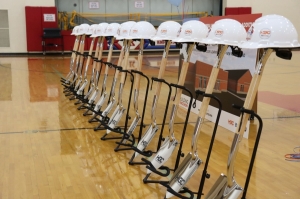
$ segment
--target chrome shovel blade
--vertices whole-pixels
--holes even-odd
[[[169,159],[172,154],[178,143],[179,142],[175,139],[174,138],[171,142],[169,137],[167,137],[162,145],[156,155],[151,162],[152,165],[157,169],[163,165]],[[147,172],[147,174],[150,174],[152,171],[148,169]]]
[[[100,90],[96,89],[89,100],[89,102],[87,103],[92,104],[95,100],[96,98],[99,91]]]
[[[170,181],[169,185],[171,188],[173,190],[178,193],[195,172],[200,165],[201,164],[201,160],[200,160],[197,155],[195,159],[190,159],[190,161],[184,161],[185,165],[184,165],[179,169],[179,167],[176,171],[178,170],[176,177],[174,172],[173,180]],[[165,198],[170,198],[174,195],[173,194],[167,191]],[[186,158],[188,158],[187,156]]]
[[[122,107],[120,110],[118,107],[116,114],[113,115],[113,117],[111,117],[110,122],[109,120],[108,126],[113,129],[116,127],[124,113],[126,109]],[[108,128],[106,133],[108,134],[112,131],[110,130]]]
[[[210,190],[206,195],[205,199],[221,199],[223,196],[223,194],[227,184],[227,176],[223,174],[221,174],[215,183]]]
[[[141,118],[140,116],[136,116],[130,126],[126,134],[129,136],[127,137],[130,137],[134,131],[138,124]],[[126,144],[126,143],[128,139],[123,139],[122,143],[125,144]]]
[[[144,150],[148,145],[151,141],[154,136],[158,130],[158,126],[156,124],[154,127],[151,125],[150,125],[147,130],[145,134],[138,144],[137,147],[140,151],[144,151]],[[140,154],[137,152],[135,152],[135,157],[133,158],[135,158]]]
[[[88,99],[92,92],[94,91],[95,87],[93,84],[85,96],[84,99]]]
[[[100,110],[104,103],[106,98],[107,94],[104,92],[102,96],[100,98],[96,104],[94,108],[94,112],[95,110],[96,112]]]
[[[80,85],[82,82],[82,78],[79,78],[79,80],[76,85],[74,89],[76,91],[79,89]]]
[[[113,98],[109,103],[105,110],[103,111],[101,115],[103,115],[99,118],[102,120],[102,118],[108,117],[106,116],[109,114],[113,107],[116,102],[115,98],[114,100]]]
[[[236,188],[228,197],[224,197],[227,199],[238,199],[241,194],[243,191],[241,188],[239,189]]]
[[[85,88],[88,82],[85,78],[84,82],[77,92],[78,95],[82,95],[83,91]]]

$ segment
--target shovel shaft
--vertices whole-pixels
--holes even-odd
[[[131,41],[130,39],[127,41],[128,43],[126,47],[125,52],[124,63],[122,68],[123,70],[127,70],[128,64],[128,60],[130,52],[130,45]],[[121,75],[120,83],[124,84],[125,82],[126,73],[124,71]]]
[[[206,90],[205,88],[205,93],[208,94],[212,94],[216,82],[223,58],[227,50],[228,46],[226,45],[219,45],[218,52],[218,58],[212,69],[207,86]],[[193,154],[197,154],[197,142],[201,129],[202,125],[204,121],[207,110],[210,102],[210,98],[208,97],[204,97],[199,111],[198,116],[197,122],[195,126],[192,142],[192,148]],[[192,157],[195,158],[195,155]]]
[[[151,117],[152,125],[156,125],[156,112],[157,104],[159,97],[161,89],[162,84],[161,82],[157,82],[156,87],[155,95],[154,96],[151,111]],[[162,79],[164,76],[165,70],[167,63],[167,59],[171,43],[173,42],[169,40],[168,40],[165,47],[162,58],[159,71],[158,78],[158,79]]]
[[[93,51],[95,38],[93,38],[91,42],[90,48],[89,51],[89,55],[87,59],[85,68],[84,79],[87,79],[87,75],[88,69],[91,59],[92,51]]]
[[[94,55],[94,57],[98,57],[100,46],[100,45],[102,42],[102,37],[98,37],[97,43],[96,45],[96,49]],[[96,82],[93,80],[96,78],[94,78],[96,67],[97,62],[94,60],[93,59],[93,64],[91,78],[90,82],[92,83]]]
[[[113,99],[115,96],[115,88],[119,73],[119,70],[116,70],[115,73],[112,83],[111,89],[110,91],[110,95]],[[124,45],[121,50],[120,53],[118,61],[117,66],[120,66],[122,64],[124,56],[125,50],[127,46],[127,40],[125,40],[124,43]]]
[[[70,60],[70,70],[66,77],[65,78],[65,79],[67,83],[70,79],[70,77],[74,70],[74,64],[76,56],[75,50],[76,51],[78,49],[78,45],[80,37],[81,36],[76,36],[76,38],[74,44],[73,49]]]
[[[256,97],[256,96],[260,82],[265,66],[266,63],[269,57],[273,51],[273,49],[266,49],[268,50],[261,49],[259,53],[259,61],[257,62],[255,74],[253,75],[247,95],[244,104],[244,108],[249,110],[252,109],[253,104]],[[245,133],[247,123],[249,119],[250,115],[244,112],[243,117],[241,114],[237,130],[236,131],[235,139],[233,141],[228,159],[227,172],[227,177],[228,175],[227,181],[228,187],[229,187],[233,186],[235,182],[234,179],[234,164],[239,147],[239,143],[243,137],[244,131]]]
[[[136,117],[139,117],[138,108],[138,99],[139,95],[140,81],[141,75],[137,73],[136,74],[135,79],[135,83],[134,100],[134,108],[136,113]],[[142,38],[139,45],[139,46],[138,61],[137,71],[141,71],[142,69],[143,53],[144,40]]]

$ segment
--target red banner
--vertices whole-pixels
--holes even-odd
[[[206,24],[210,29],[211,25],[215,23],[215,21],[222,19],[228,18],[230,19],[234,19],[238,21],[243,24],[247,32],[249,28],[250,28],[253,22],[258,18],[262,16],[261,12],[260,14],[254,14],[236,15],[218,16],[210,17],[206,17],[200,18],[200,22],[201,21]]]

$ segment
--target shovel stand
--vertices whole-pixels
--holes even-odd
[[[215,123],[213,131],[212,136],[209,147],[205,163],[199,187],[197,194],[197,199],[200,199],[201,197],[204,186],[205,181],[206,177],[208,180],[210,177],[210,175],[207,171],[208,166],[212,150],[217,130],[220,117],[222,110],[222,104],[220,100],[215,96],[212,94],[206,94],[205,92],[198,90],[196,92],[196,99],[197,99],[199,95],[203,95],[204,97],[208,97],[214,99],[218,104],[218,112]]]
[[[244,114],[245,113],[250,114],[250,118],[257,118],[259,122],[259,127],[257,133],[256,139],[254,145],[253,151],[250,162],[248,172],[247,174],[245,183],[244,188],[243,194],[241,198],[242,199],[246,199],[246,196],[250,180],[252,172],[255,159],[261,134],[263,126],[263,122],[260,116],[256,114],[253,110],[245,109],[244,107],[240,107],[236,105],[233,104],[233,107],[240,110],[242,114],[242,118]]]
[[[214,127],[210,144],[207,155],[205,164],[202,175],[201,181],[199,187],[198,192],[194,192],[190,190],[186,187],[182,187],[184,188],[178,193],[173,190],[168,184],[169,183],[161,182],[160,184],[166,187],[168,192],[169,192],[181,199],[194,199],[194,195],[197,195],[196,199],[200,199],[203,194],[202,191],[203,191],[204,183],[206,178],[210,178],[210,174],[207,173],[207,169],[210,157],[214,142],[216,133],[217,131],[219,121],[222,109],[222,104],[220,100],[215,96],[211,94],[206,94],[205,92],[198,90],[197,89],[195,100],[197,100],[197,99],[199,95],[203,95],[204,97],[208,97],[213,99],[217,101],[219,106],[218,109],[218,113],[216,119],[216,121]],[[180,194],[183,194],[186,193],[190,195],[190,197],[187,197]],[[196,107],[196,101],[195,101],[193,105],[193,107]],[[174,167],[176,168],[175,171],[178,167],[178,164]],[[178,162],[175,163],[179,163],[179,160],[177,157]]]
[[[179,162],[181,157],[184,157],[184,153],[182,151],[182,147],[184,140],[185,135],[191,108],[193,100],[193,94],[188,89],[183,86],[182,86],[175,84],[171,84],[168,86],[178,88],[184,90],[188,92],[190,96],[190,100],[188,108],[187,113],[185,120],[182,134],[177,155],[176,162],[174,168],[175,169],[169,169],[171,168],[164,166],[162,166],[158,169],[162,170],[166,170],[165,171],[164,173],[159,171],[152,165],[150,161],[149,161],[144,158],[141,159],[147,164],[146,168],[159,175],[163,177],[165,177],[169,176],[171,170],[174,171],[178,168]],[[147,174],[143,180],[144,183],[162,183],[164,184],[169,181],[162,181],[148,180],[148,179],[151,174]],[[163,134],[159,135],[162,136],[162,135]]]
[[[88,97],[86,98],[85,99],[85,95],[81,94],[83,95],[79,95],[75,94],[77,95],[76,98],[79,98],[78,103],[75,103],[75,105],[81,104],[78,108],[77,106],[77,110],[85,109],[89,109],[83,114],[83,116],[90,115],[92,115],[88,113],[90,109],[93,109],[94,105],[94,103],[90,104],[88,103],[89,101]],[[102,63],[105,63],[101,60],[96,59],[98,58],[93,57],[93,60],[96,62],[101,62],[101,66],[99,72],[99,76],[100,76],[102,69],[103,66]],[[89,90],[91,85],[91,81],[90,81],[88,90]],[[99,79],[101,78],[98,78],[98,80],[97,84],[99,83]]]
[[[104,121],[100,121],[100,125],[95,128],[94,127],[94,131],[101,130],[103,130],[103,128],[100,128],[103,124],[104,128],[104,129],[108,129],[112,131],[113,132],[118,133],[122,135],[122,137],[116,137],[106,138],[107,135],[109,135],[105,133],[100,139],[103,140],[109,140],[118,139],[122,139],[127,130],[128,120],[130,119],[129,112],[131,99],[132,95],[132,91],[133,87],[134,77],[131,71],[127,70],[123,70],[121,67],[117,69],[121,71],[119,72],[125,72],[127,76],[128,72],[131,76],[131,82],[129,98],[127,108],[127,110],[125,122],[124,128],[123,130],[120,126],[115,128],[110,128],[108,125],[109,118],[107,117],[104,118]]]
[[[123,135],[123,137],[120,142],[116,142],[117,146],[114,150],[116,152],[126,150],[133,150],[135,143],[135,138],[133,134],[129,137],[126,131],[125,132]],[[141,139],[141,136],[143,128],[145,127],[144,122],[144,118],[147,101],[149,89],[149,78],[144,74],[140,71],[135,70],[131,70],[132,73],[136,73],[144,77],[147,81],[146,91],[144,99],[143,110],[142,114],[141,115],[141,119],[139,132],[138,141]],[[125,139],[129,139],[127,140],[132,143],[130,144],[124,144],[121,142]],[[128,148],[120,148],[120,146],[125,146]],[[130,139],[128,138],[132,137],[132,139]]]
[[[165,124],[165,122],[168,110],[170,98],[171,98],[172,88],[169,83],[167,83],[164,79],[160,79],[153,77],[151,78],[153,84],[153,81],[164,83],[169,86],[169,91],[167,100],[165,109],[164,116],[162,123],[162,126],[160,134],[158,143],[157,150],[159,150],[161,143],[163,139],[162,137],[163,131]],[[132,151],[133,150],[146,157],[150,157],[152,156],[154,152],[150,150],[146,151],[141,151],[135,146],[133,146],[134,144],[133,142],[132,147]],[[134,153],[128,163],[130,165],[145,165],[149,164],[147,162],[148,160],[144,158],[143,157],[142,160],[144,162],[134,162]],[[142,128],[140,128],[139,136],[138,141],[140,141],[142,132]],[[145,162],[143,159],[147,160]]]
[[[76,82],[77,81],[73,81],[71,84],[71,86],[69,90],[69,94],[65,96],[72,96],[68,99],[70,100],[73,100],[77,98],[76,96],[77,94],[76,95],[77,90],[75,90]],[[77,77],[82,76],[83,68],[84,63],[87,56],[86,54],[78,53],[77,53],[78,55],[83,56],[83,60],[82,64],[81,71],[78,71],[77,69],[77,73],[80,72],[80,76],[78,73],[77,76],[79,76]],[[76,102],[77,103],[80,101]]]
[[[100,122],[101,124],[101,120],[98,118],[96,117],[101,116],[102,112],[101,110],[97,111],[94,110],[95,105],[94,103],[92,104],[88,104],[88,105],[81,108],[80,106],[78,109],[80,108],[83,109],[87,109],[85,113],[83,113],[84,116],[91,115],[92,115],[92,113],[89,113],[89,111],[93,112],[93,113],[93,117],[87,121],[90,123],[95,122]],[[114,67],[115,69],[115,73],[116,71],[117,70],[122,70],[122,67],[115,65],[109,62],[103,62],[101,63],[107,64],[110,68]],[[89,100],[87,98],[86,104],[87,104]],[[109,120],[109,117],[107,122],[106,120],[106,124]],[[99,127],[101,126],[100,124]],[[110,101],[109,99],[108,101]]]

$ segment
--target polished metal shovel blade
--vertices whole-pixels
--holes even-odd
[[[96,104],[94,108],[94,112],[95,110],[96,112],[100,110],[102,107],[105,101],[107,95],[106,92],[104,92]]]
[[[78,90],[82,82],[82,78],[79,78],[79,80],[76,85],[74,89],[76,92]]]
[[[96,89],[93,93],[91,97],[92,98],[90,98],[88,103],[91,104],[93,104],[96,98],[99,91],[99,89]]]
[[[78,95],[82,95],[85,88],[88,82],[86,79],[85,79],[82,85],[77,92]]]
[[[179,142],[175,139],[174,139],[171,141],[169,137],[167,137],[162,145],[154,158],[152,159],[151,164],[157,169],[163,165],[169,159],[172,154],[178,143]],[[150,174],[152,171],[148,169],[147,172],[147,174]]]
[[[144,151],[145,149],[151,141],[154,136],[158,130],[159,129],[157,125],[154,126],[150,125],[147,130],[145,134],[138,144],[137,147],[140,151]],[[137,152],[135,152],[135,157],[133,158],[135,158],[140,154]]]
[[[108,113],[109,114],[113,107],[116,102],[117,101],[113,98],[109,103],[108,105],[102,113],[100,117],[101,121],[102,119],[103,118],[107,117]]]
[[[223,174],[221,174],[215,183],[210,190],[206,195],[205,199],[221,199],[223,196],[223,194],[227,184],[227,176]]]
[[[108,124],[109,127],[113,129],[116,127],[124,113],[126,109],[122,107],[121,110],[119,107],[119,105],[116,110],[117,110],[115,114],[114,113],[110,120]],[[108,134],[112,131],[108,129],[107,130],[106,134]]]
[[[183,161],[184,165],[183,165],[177,169],[169,184],[172,190],[178,193],[195,172],[200,165],[201,164],[201,160],[200,160],[197,155],[195,159],[193,159],[187,156],[185,159],[188,159]],[[167,191],[165,198],[170,198],[174,195],[173,194]]]

